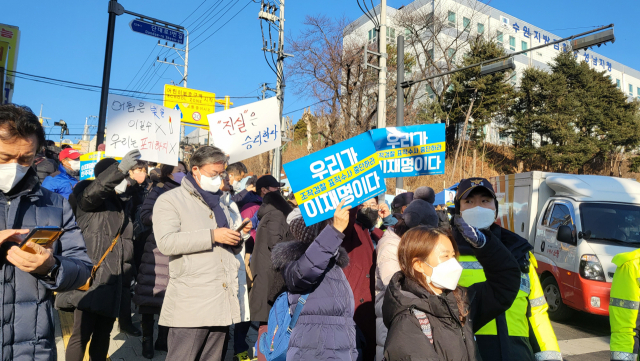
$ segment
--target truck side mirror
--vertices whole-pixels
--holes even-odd
[[[574,241],[572,231],[570,227],[566,225],[563,225],[558,228],[557,235],[557,240],[564,243],[574,244]]]

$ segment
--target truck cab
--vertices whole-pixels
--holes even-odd
[[[634,250],[640,247],[640,183],[633,180],[610,177],[530,172],[521,174],[498,177],[494,180],[494,186],[497,190],[500,211],[499,222],[505,227],[529,240],[538,263],[537,269],[549,307],[549,314],[553,319],[562,320],[570,317],[574,309],[600,315],[608,315],[609,297],[612,279],[616,268],[611,259],[617,254]]]

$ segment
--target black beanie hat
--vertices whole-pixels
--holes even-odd
[[[112,158],[107,158],[100,160],[96,165],[94,169],[94,173],[96,177],[113,164],[118,162],[116,159]]]

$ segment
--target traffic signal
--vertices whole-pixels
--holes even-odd
[[[481,66],[480,76],[483,76],[495,73],[510,70],[515,70],[516,68],[515,63],[513,58],[509,58],[486,66]]]
[[[586,49],[595,45],[599,46],[609,41],[613,43],[615,42],[614,29],[612,28],[601,32],[586,36],[582,38],[571,40],[570,43],[573,51],[581,50],[582,49]]]

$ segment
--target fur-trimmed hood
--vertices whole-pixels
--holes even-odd
[[[289,242],[278,243],[272,250],[272,258],[273,270],[280,271],[289,263],[298,260],[306,251],[311,244],[299,241],[287,241]],[[336,265],[343,269],[347,267],[349,263],[349,257],[347,251],[342,247],[340,247],[337,255],[334,259],[336,260]]]
[[[268,213],[272,211],[278,211],[284,214],[285,219],[293,210],[293,208],[279,192],[271,192],[267,193],[263,199],[262,205],[258,212],[258,218],[261,219]]]

